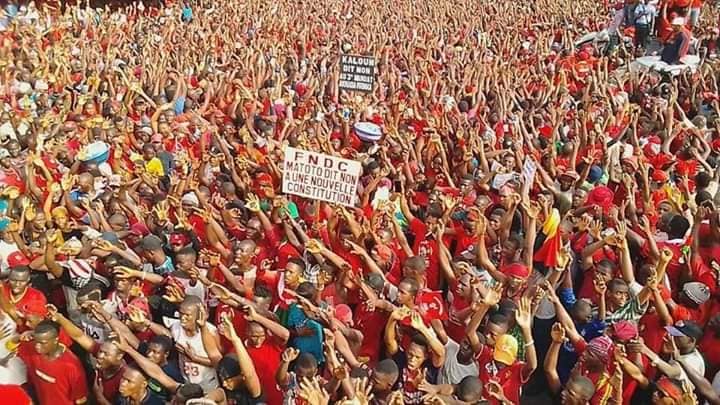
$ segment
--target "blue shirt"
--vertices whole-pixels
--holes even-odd
[[[179,96],[175,103],[174,110],[174,111],[176,115],[180,115],[184,113],[185,104],[186,100],[185,96]]]
[[[193,16],[193,13],[191,8],[189,7],[184,7],[182,10],[182,18],[181,16],[182,21],[187,22],[191,20]]]
[[[307,317],[298,304],[294,303],[289,307],[288,314],[288,328],[294,328],[305,327],[312,330],[313,334],[306,336],[296,336],[291,339],[290,346],[297,348],[301,352],[307,352],[313,355],[319,364],[324,363],[323,342],[323,328],[321,324]]]
[[[566,342],[561,347],[558,357],[558,362],[557,369],[560,380],[563,384],[566,383],[570,376],[572,370],[579,357],[572,343]],[[586,342],[603,334],[606,327],[605,322],[594,317],[590,322],[575,323],[575,327],[579,334],[583,337]],[[564,308],[569,310],[576,304],[577,300],[572,289],[568,288],[560,288],[558,296]]]

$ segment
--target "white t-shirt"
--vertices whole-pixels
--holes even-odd
[[[6,365],[0,365],[0,384],[7,385],[21,385],[27,382],[26,367],[23,361],[18,356],[14,356],[9,359]],[[16,331],[16,325],[12,318],[4,314],[1,314],[2,319],[0,319],[0,329],[3,329],[10,325],[12,331],[9,335],[0,341],[0,358],[4,358],[10,353],[6,346],[6,345],[12,338]]]
[[[704,376],[705,374],[705,361],[704,359],[697,349],[689,353],[680,356],[682,359],[684,364],[690,367],[699,375]],[[681,374],[680,379],[685,381],[694,388],[694,386],[683,368],[681,368]],[[677,360],[673,360],[668,363],[673,365],[677,364]]]
[[[215,369],[201,364],[190,361],[185,355],[180,354],[179,359],[179,366],[184,379],[188,382],[197,384],[201,386],[205,392],[207,392],[219,386]],[[174,320],[170,322],[169,327],[173,338],[176,343],[182,346],[189,346],[197,356],[204,357],[208,357],[208,354],[203,344],[201,334],[199,330],[192,337],[188,336],[182,327],[179,320]],[[216,332],[216,327],[208,323],[207,326],[212,332]]]
[[[0,269],[4,273],[8,268],[8,264],[7,260],[9,256],[15,252],[19,251],[17,245],[13,243],[9,243],[3,240],[0,240]]]
[[[446,354],[445,361],[438,374],[438,384],[458,384],[465,376],[479,376],[479,369],[477,364],[474,359],[469,365],[460,364],[457,359],[457,355],[460,345],[449,337],[445,346]]]

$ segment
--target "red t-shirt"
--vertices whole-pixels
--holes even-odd
[[[384,330],[389,314],[384,311],[378,310],[370,312],[365,302],[361,302],[355,309],[353,319],[358,330],[366,332],[369,331],[380,331]],[[378,336],[377,338],[363,338],[358,356],[368,358],[368,364],[374,364],[380,360],[380,352],[384,344],[383,339]]]
[[[680,275],[684,266],[680,261],[682,254],[682,249],[685,245],[685,241],[679,240],[670,240],[672,241],[658,242],[657,247],[660,252],[665,248],[672,250],[673,256],[667,266],[666,272],[671,286],[678,286]],[[649,248],[647,242],[643,247],[644,252]]]
[[[646,345],[649,348],[654,352],[659,353],[662,347],[664,338],[666,331],[660,317],[655,311],[651,313],[647,313],[642,316],[639,321],[639,333],[643,338]]]
[[[260,347],[253,347],[247,344],[247,350],[249,355],[253,360],[262,388],[264,394],[268,404],[278,404],[282,403],[283,395],[279,389],[275,379],[275,374],[280,365],[282,351],[284,350],[281,344],[275,340],[272,336],[268,336]]]
[[[699,351],[703,354],[708,366],[709,373],[706,375],[714,375],[715,371],[720,369],[720,350],[716,350],[720,345],[720,339],[717,335],[708,329],[699,342]]]
[[[36,289],[28,286],[25,292],[18,301],[14,301],[15,306],[19,312],[25,312],[25,309],[28,303],[33,303],[38,302],[43,304],[41,305],[47,305],[47,300],[43,293]],[[4,295],[6,299],[11,300],[10,297],[11,292],[9,286],[4,287]],[[28,329],[23,324],[18,326],[18,331],[22,332]]]
[[[448,301],[450,302],[448,306],[448,319],[445,328],[447,335],[456,342],[460,342],[465,338],[466,332],[466,319],[461,319],[458,315],[461,311],[465,310],[470,306],[470,302],[456,294],[455,292],[457,288],[457,282],[454,282],[451,287],[453,292],[448,295]]]
[[[69,350],[65,348],[63,353],[55,360],[50,360],[44,356],[38,354],[34,349],[32,342],[23,342],[18,349],[18,356],[25,362],[29,381],[35,389],[40,403],[58,405],[74,405],[76,401],[86,399],[88,392],[83,368],[77,357]]]
[[[230,318],[235,330],[239,336],[245,336],[246,332],[247,322],[242,312],[226,304],[222,303],[217,306],[215,318],[215,325],[221,325],[223,315],[227,314]],[[221,335],[220,337],[221,343],[221,348],[224,354],[231,351],[235,348],[230,340]]]
[[[413,251],[415,254],[425,257],[428,263],[426,275],[427,288],[438,291],[440,282],[439,273],[439,262],[437,241],[434,239],[428,239],[428,229],[427,225],[415,217],[409,224],[409,227],[415,236]]]
[[[477,236],[474,234],[470,234],[466,233],[465,228],[460,224],[456,224],[453,226],[455,234],[452,238],[446,238],[446,242],[449,242],[454,239],[456,243],[454,251],[454,255],[457,256],[461,254],[472,246],[476,245],[478,240]],[[450,246],[450,243],[446,243],[446,246]]]
[[[103,396],[109,401],[113,402],[119,394],[119,388],[126,366],[123,364],[118,370],[110,375],[105,376],[101,371],[97,370],[95,378],[102,386],[103,390]],[[91,354],[96,357],[101,346],[96,341],[91,350]]]

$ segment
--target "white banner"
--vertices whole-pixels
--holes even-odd
[[[315,199],[347,206],[355,206],[356,197],[356,189],[362,170],[360,162],[286,146],[284,158],[284,168],[282,184],[283,193],[296,195],[307,198]]]

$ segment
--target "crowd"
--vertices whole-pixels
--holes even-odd
[[[13,405],[128,404],[413,405],[556,403],[564,405],[645,404],[720,404],[720,64],[716,60],[719,16],[715,4],[701,0],[537,1],[314,1],[171,0],[97,8],[88,0],[75,5],[6,1],[0,14],[0,402]],[[282,192],[285,151],[290,147],[359,162],[362,170],[351,203],[342,205]],[[341,54],[374,57],[374,86],[367,93],[339,89]],[[657,55],[667,64],[681,64],[688,53],[701,56],[699,67],[673,75],[629,67],[638,56]],[[604,31],[607,38],[576,45],[578,37]],[[359,122],[381,130],[381,137],[358,131]]]

